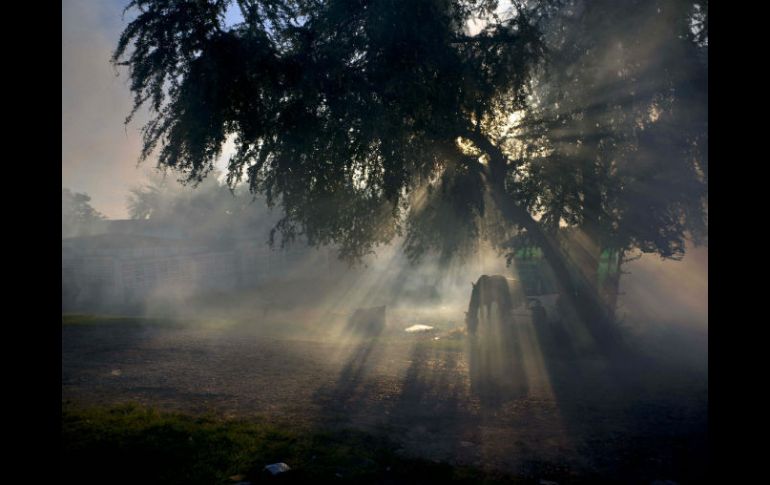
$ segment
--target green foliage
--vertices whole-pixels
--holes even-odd
[[[536,79],[538,99],[531,103],[518,137],[536,156],[527,157],[524,169],[509,180],[512,194],[533,212],[540,212],[543,225],[553,230],[561,223],[583,230],[597,245],[622,251],[636,249],[675,258],[683,256],[686,236],[698,243],[707,242],[708,116],[707,7],[703,2],[682,1],[664,2],[637,0],[621,3],[609,1],[588,2],[569,1],[545,29],[550,54],[548,68]]]
[[[407,220],[407,237],[405,243],[405,250],[408,257],[413,260],[418,260],[426,253],[432,251],[439,253],[440,260],[446,261],[456,256],[462,256],[464,251],[474,250],[481,235],[482,228],[480,222],[485,214],[485,201],[482,174],[478,164],[466,163],[461,165],[449,167],[442,173],[439,181],[435,184],[428,184],[423,191],[413,196],[422,199],[412,203],[416,210],[411,211]]]
[[[508,19],[494,19],[478,36],[470,37],[463,31],[467,19],[494,11],[497,1],[370,2],[341,0],[328,2],[274,1],[237,2],[245,22],[225,29],[222,16],[230,2],[149,1],[137,0],[128,5],[139,13],[124,32],[112,60],[129,68],[136,108],[147,103],[155,118],[144,127],[144,159],[158,147],[158,164],[185,172],[189,180],[198,181],[209,172],[227,136],[234,136],[237,152],[230,160],[228,179],[232,185],[245,178],[253,191],[265,194],[269,204],[282,204],[284,217],[276,227],[286,241],[302,234],[312,244],[339,243],[342,255],[355,260],[399,234],[409,210],[408,194],[445,170],[456,166],[467,172],[467,162],[454,140],[490,112],[522,105],[529,69],[539,61],[543,51],[537,29],[538,8],[522,8]],[[458,204],[460,218],[467,217],[467,204]]]
[[[501,248],[543,245],[565,226],[587,237],[596,247],[654,252],[664,257],[681,258],[688,236],[698,243],[707,241],[707,84],[708,2],[637,0],[627,2],[567,0],[513,2],[513,8],[502,13],[494,0],[428,0],[416,2],[349,0],[316,1],[306,0],[133,0],[127,8],[137,14],[124,31],[113,57],[114,64],[128,67],[136,109],[146,105],[152,117],[144,128],[143,159],[157,152],[159,166],[178,170],[189,182],[198,183],[209,174],[225,140],[232,137],[237,151],[229,161],[227,180],[232,188],[242,181],[282,212],[270,239],[279,234],[283,244],[302,237],[312,245],[336,244],[341,256],[354,261],[403,235],[411,259],[438,252],[443,261],[472,249],[484,238]],[[224,25],[224,12],[237,5],[244,21],[236,25]],[[562,281],[568,272],[555,259],[555,251],[544,252]],[[471,20],[484,19],[480,32],[472,36],[467,26]],[[136,204],[136,216],[147,215],[147,209]]]
[[[163,326],[174,326],[182,324],[179,321],[171,319],[148,318],[140,317],[104,315],[74,314],[62,314],[62,326],[99,325],[136,326],[150,326],[154,325]]]
[[[151,174],[145,184],[132,188],[127,203],[129,213],[133,219],[146,220],[155,225],[178,228],[190,237],[208,238],[212,235],[259,238],[267,241],[268,235],[264,228],[276,220],[266,208],[263,200],[257,199],[241,188],[231,190],[215,176],[209,177],[196,184],[194,189],[177,183],[167,178],[166,174]]]
[[[476,469],[401,457],[395,453],[396,445],[382,437],[355,431],[326,431],[279,425],[256,418],[246,420],[224,419],[211,414],[196,416],[177,413],[167,413],[134,404],[86,408],[64,402],[62,416],[62,476],[67,482],[90,483],[205,484],[234,483],[229,477],[236,475],[249,476],[267,464],[283,461],[293,467],[291,483],[325,482],[331,480],[350,483],[376,483],[384,479],[402,483],[519,483],[515,478],[485,473]]]

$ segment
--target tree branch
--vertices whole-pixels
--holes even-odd
[[[484,172],[491,197],[501,214],[512,223],[524,228],[533,240],[542,250],[544,256],[555,276],[559,292],[576,311],[582,322],[588,329],[602,350],[608,350],[620,343],[617,329],[609,322],[596,294],[579,293],[566,259],[557,240],[547,234],[540,225],[525,208],[521,207],[505,190],[504,181],[508,167],[517,165],[505,155],[503,151],[482,134],[471,130],[467,130],[462,136],[468,138],[490,157],[490,162]]]

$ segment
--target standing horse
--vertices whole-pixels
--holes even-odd
[[[469,336],[469,368],[472,392],[476,394],[485,402],[493,403],[503,399],[526,395],[528,388],[528,381],[524,365],[524,352],[522,338],[532,328],[524,326],[525,320],[516,320],[518,316],[513,312],[526,307],[527,298],[519,281],[499,275],[482,275],[473,286],[466,322]]]
[[[469,334],[475,335],[479,325],[479,313],[483,310],[487,319],[491,317],[492,306],[494,302],[499,312],[500,321],[509,321],[513,310],[526,302],[526,297],[519,281],[500,275],[482,275],[473,286],[470,303],[466,317],[466,323]]]

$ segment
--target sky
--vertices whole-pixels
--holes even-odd
[[[91,205],[110,218],[127,218],[126,199],[129,188],[141,182],[153,163],[137,168],[138,156],[141,150],[140,125],[135,122],[126,127],[123,123],[131,108],[131,96],[124,76],[118,76],[109,59],[122,29],[121,17],[124,1],[109,0],[96,2],[87,0],[62,0],[62,186],[77,192],[84,192],[92,197]]]
[[[110,219],[128,218],[126,199],[131,188],[145,181],[147,173],[154,170],[155,162],[151,159],[137,166],[141,145],[140,129],[147,117],[141,113],[127,126],[123,124],[132,107],[132,97],[128,87],[126,70],[118,71],[108,61],[126,23],[121,16],[127,0],[62,0],[62,186],[92,196],[91,205]],[[224,156],[218,165],[224,166]]]

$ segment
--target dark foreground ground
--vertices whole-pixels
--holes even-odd
[[[274,430],[287,430],[293,438],[263,432],[260,446],[272,451],[257,456],[268,461],[309,460],[325,446],[314,438],[321,433],[362,433],[334,453],[357,455],[371,470],[363,482],[400,483],[411,477],[420,483],[434,475],[438,483],[454,477],[472,482],[487,477],[506,477],[534,484],[544,479],[565,483],[649,483],[655,480],[673,480],[680,484],[705,482],[707,467],[707,397],[706,334],[660,331],[633,343],[636,351],[621,362],[610,363],[596,354],[575,352],[553,344],[530,329],[519,335],[517,349],[473,347],[464,335],[440,327],[437,333],[417,335],[403,332],[405,321],[396,321],[379,334],[350,334],[340,330],[310,331],[288,320],[268,325],[252,322],[91,318],[69,316],[62,320],[62,397],[64,404],[64,458],[111,436],[94,407],[130,402],[193,416],[209,415],[219,420],[268,424]],[[452,471],[397,465],[393,461],[415,459],[448,467]],[[342,471],[324,475],[324,479],[353,480]],[[221,447],[214,442],[204,448],[215,454]],[[271,437],[284,448],[269,448]],[[239,458],[244,473],[248,457]],[[394,466],[402,475],[387,475]],[[90,420],[81,413],[96,412]]]

